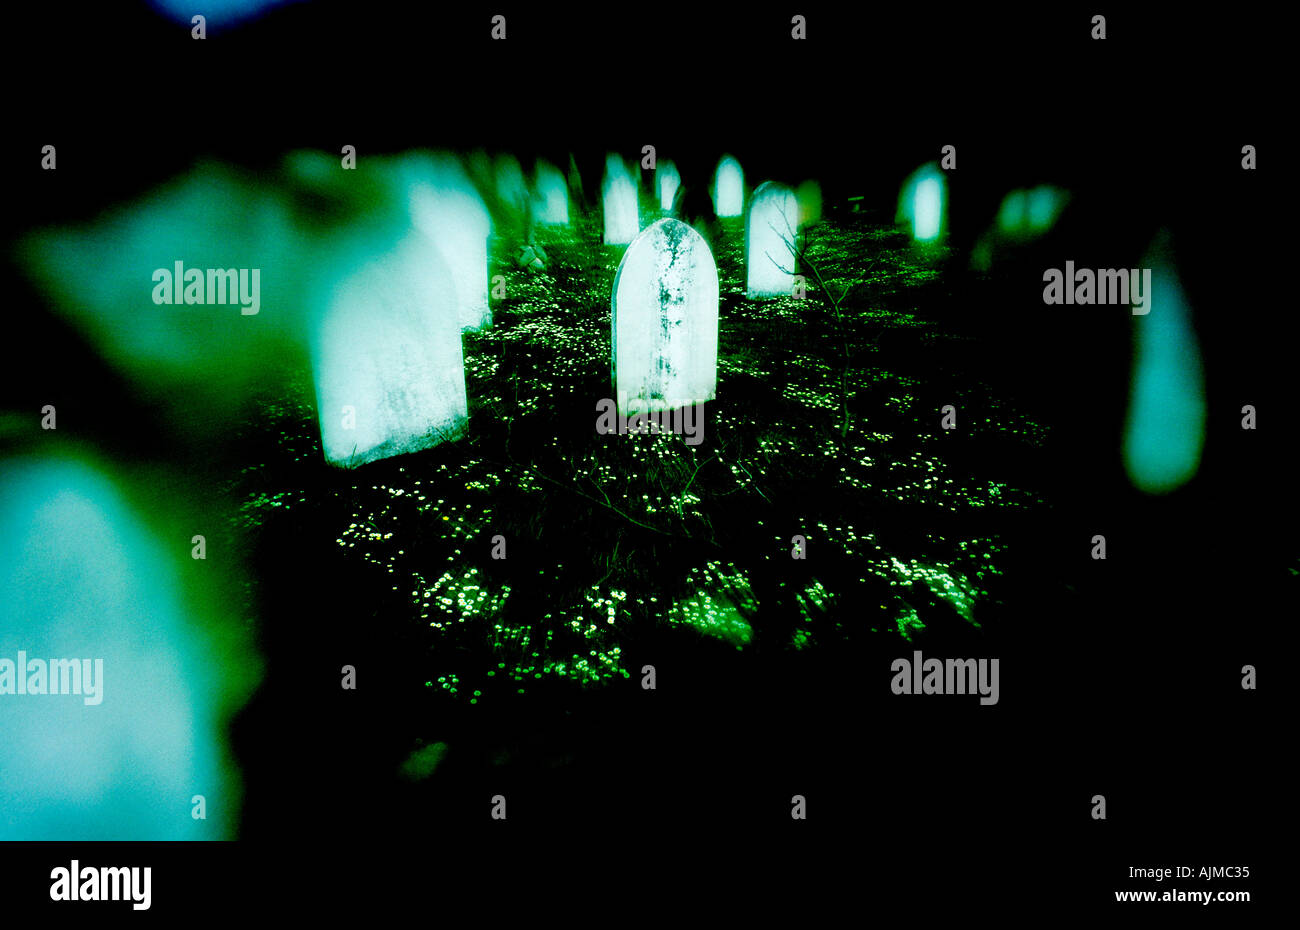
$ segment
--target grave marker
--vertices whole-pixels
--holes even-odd
[[[618,412],[626,416],[646,412],[671,410],[714,399],[716,390],[719,285],[716,264],[703,237],[688,225],[673,218],[660,219],[638,235],[624,255],[615,278],[612,302],[612,357]]]
[[[799,209],[794,192],[786,186],[773,182],[765,182],[754,191],[746,218],[746,248],[747,298],[756,299],[791,296],[794,284],[793,277],[796,270],[794,249],[798,240]]]

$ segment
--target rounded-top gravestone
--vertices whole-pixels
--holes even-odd
[[[612,363],[618,410],[622,415],[671,410],[715,399],[719,288],[716,264],[704,238],[687,224],[672,218],[662,218],[642,231],[625,252],[615,279],[612,300]]]
[[[798,236],[799,210],[794,192],[786,186],[768,181],[759,186],[752,196],[746,220],[746,238],[745,257],[747,277],[747,296],[752,300],[792,295],[795,269],[795,250]]]
[[[732,156],[726,155],[721,158],[715,173],[713,187],[715,212],[718,217],[736,217],[742,214],[744,207],[744,176],[739,162]]]

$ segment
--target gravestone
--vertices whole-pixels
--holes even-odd
[[[1068,193],[1049,185],[1041,185],[1030,190],[1013,190],[1006,195],[1000,208],[997,219],[998,230],[1005,236],[1025,239],[1029,239],[1049,231],[1063,209],[1068,198]]]
[[[484,150],[480,148],[470,151],[464,155],[464,164],[477,190],[486,198],[490,199],[495,192],[495,170],[493,158]]]
[[[456,210],[439,208],[458,199],[437,194],[458,171],[438,171],[437,161],[374,157],[365,171],[340,171],[338,158],[320,153],[295,152],[267,179],[211,161],[84,226],[51,226],[25,236],[20,249],[22,267],[48,295],[53,309],[79,328],[111,365],[144,386],[166,385],[167,396],[183,407],[210,410],[194,433],[207,434],[235,418],[245,396],[268,387],[268,377],[289,373],[288,360],[308,357],[327,309],[334,306],[333,286],[373,257],[384,255],[410,230],[417,212],[427,213],[427,225],[457,231]],[[486,225],[479,199],[460,170],[467,210],[477,229],[465,280],[476,279],[481,309],[487,300]],[[176,275],[177,265],[197,277],[180,307],[157,274]],[[433,261],[452,273],[444,257],[430,244]],[[447,255],[458,255],[455,242],[442,242]],[[247,279],[254,297],[247,302],[241,284]],[[436,190],[427,197],[412,195],[422,186]],[[454,276],[445,285],[448,294],[456,294]],[[230,287],[216,272],[230,271]]]
[[[403,168],[410,180],[408,199],[413,223],[436,247],[452,275],[462,329],[479,330],[491,324],[489,297],[487,243],[491,230],[490,218],[485,205],[458,161],[448,156],[432,160],[417,158],[404,163]]]
[[[1146,314],[1132,316],[1135,336],[1130,392],[1122,445],[1124,465],[1133,486],[1154,496],[1170,493],[1191,480],[1199,469],[1205,441],[1207,411],[1201,353],[1189,305],[1174,264],[1169,233],[1162,229],[1138,267],[1151,270],[1150,304]]]
[[[605,174],[602,187],[602,200],[604,215],[604,243],[618,245],[630,243],[636,236],[639,229],[637,186],[622,158],[615,154],[610,154],[607,158]]]
[[[536,165],[532,207],[534,220],[538,223],[552,225],[566,225],[569,221],[569,210],[568,191],[566,179],[559,169],[547,161],[539,160]]]
[[[1068,191],[1048,185],[1041,185],[1030,190],[1020,189],[1012,190],[1004,197],[994,222],[979,238],[971,250],[971,267],[981,271],[987,271],[1006,254],[1045,235],[1050,232],[1070,199]]]
[[[796,197],[799,209],[799,223],[802,228],[820,222],[822,215],[822,194],[820,184],[815,180],[810,179],[801,183],[796,190]]]
[[[497,195],[503,206],[515,213],[522,213],[528,201],[528,191],[520,163],[514,155],[504,152],[495,158],[494,169]]]
[[[747,278],[747,295],[750,300],[792,295],[796,262],[794,250],[797,244],[799,214],[797,201],[792,189],[774,182],[765,182],[756,189],[750,203],[746,219],[745,257]]]
[[[132,486],[82,448],[75,452],[0,460],[0,583],[7,594],[0,604],[0,833],[4,840],[69,841],[157,841],[233,839],[239,822],[240,774],[227,742],[228,716],[251,694],[261,670],[248,640],[222,624],[230,580],[219,581],[226,554],[204,561],[192,560],[191,535],[208,521],[193,518],[189,502],[157,499],[156,488]],[[190,803],[195,793],[204,795],[207,819],[192,819]],[[139,512],[133,502],[158,500],[152,514]]]
[[[744,209],[744,178],[742,169],[737,160],[729,155],[723,155],[715,172],[713,188],[715,213],[718,217],[733,217],[740,216]]]
[[[674,163],[670,161],[660,161],[656,170],[656,187],[660,209],[666,211],[672,209],[678,189],[681,183],[680,175]]]
[[[24,236],[18,250],[21,263],[56,312],[80,332],[111,365],[140,384],[169,383],[169,397],[181,390],[204,398],[191,402],[209,412],[208,429],[239,411],[229,400],[253,389],[295,344],[302,327],[298,286],[308,259],[291,200],[280,188],[230,166],[208,161],[153,190],[104,212],[85,224],[45,225]],[[184,282],[191,275],[201,275],[202,286],[188,290],[181,300],[167,287],[156,289],[150,276],[157,271]],[[256,269],[256,300],[244,300],[240,278],[252,286]],[[330,158],[334,178],[353,174],[339,170],[339,160]],[[231,286],[213,271],[235,271]],[[330,200],[346,211],[351,205],[341,196]]]
[[[947,197],[945,176],[936,163],[929,163],[916,170],[905,182],[901,191],[896,220],[909,228],[914,239],[920,242],[935,242],[943,236],[945,229],[945,215]]]
[[[719,285],[716,265],[705,241],[694,229],[679,220],[663,217],[638,235],[624,254],[615,279],[612,300],[612,364],[618,410],[621,415],[670,410],[714,399],[716,390]]]
[[[423,449],[460,435],[468,419],[460,320],[453,274],[437,248],[418,230],[412,229],[391,249],[373,256],[332,288],[313,328],[311,350],[324,455],[330,463],[346,467]]]

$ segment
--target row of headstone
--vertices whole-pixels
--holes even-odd
[[[54,279],[67,264],[100,269],[107,275],[78,320],[85,323],[97,295],[129,307],[139,304],[140,288],[130,274],[113,275],[120,262],[87,260],[87,253],[130,254],[132,267],[170,267],[178,257],[197,268],[215,264],[243,267],[266,264],[269,297],[255,323],[225,311],[152,314],[150,325],[113,327],[114,352],[137,368],[170,354],[180,370],[204,358],[217,370],[247,363],[249,343],[273,333],[306,349],[312,364],[324,457],[345,467],[430,447],[465,430],[468,417],[461,333],[490,326],[487,242],[492,226],[486,204],[459,160],[449,156],[407,157],[379,163],[365,180],[342,174],[327,156],[297,155],[286,161],[287,178],[319,200],[340,202],[344,223],[327,216],[304,228],[289,195],[252,179],[199,174],[141,210],[142,223],[41,240],[28,250],[47,277]],[[636,243],[623,257],[612,298],[626,309],[615,322],[615,372],[619,394],[630,403],[682,405],[712,398],[716,379],[717,269],[699,232],[675,220],[640,232],[636,181],[624,160],[609,156],[604,186],[605,239],[609,244]],[[801,208],[792,190],[770,182],[756,189],[746,223],[747,294],[754,299],[790,294]],[[569,182],[555,166],[538,161],[531,192],[516,158],[504,154],[491,163],[498,199],[532,211],[540,222],[564,223],[569,211]],[[724,216],[743,207],[743,173],[729,155],[719,163],[713,190]],[[657,179],[660,204],[674,196],[680,179],[673,164],[664,162]],[[213,191],[230,211],[229,223],[214,219]],[[225,339],[202,338],[217,325],[233,332]],[[637,313],[626,310],[629,301],[652,302]]]
[[[463,426],[466,412],[460,333],[489,325],[487,242],[490,226],[486,207],[458,159],[447,156],[375,159],[365,172],[345,170],[332,155],[298,152],[287,157],[275,182],[212,162],[83,227],[49,227],[23,238],[18,260],[57,311],[94,344],[108,363],[138,382],[197,407],[236,417],[242,400],[266,385],[266,372],[284,369],[286,360],[303,359],[313,367],[324,455],[332,463],[348,465],[431,445]]]
[[[341,464],[356,464],[427,447],[460,433],[468,420],[463,361],[456,320],[462,330],[486,324],[486,216],[466,180],[444,163],[431,178],[415,178],[410,197],[415,228],[393,250],[373,260],[336,290],[331,314],[319,329],[322,348],[317,351],[318,391],[321,411],[339,411],[348,397],[373,399],[347,427],[322,415],[322,433],[328,459]],[[606,244],[628,243],[612,291],[611,361],[619,411],[624,415],[674,409],[715,398],[718,327],[718,275],[713,257],[701,234],[686,224],[668,217],[639,232],[636,183],[625,161],[610,154],[602,187]],[[800,225],[814,221],[820,210],[820,192],[812,183],[802,186],[802,202],[790,188],[768,181],[756,188],[746,216],[747,296],[757,299],[791,295]],[[544,221],[565,222],[569,198],[565,178],[552,166],[539,162],[532,197],[535,216]],[[743,203],[743,177],[735,160],[727,156],[719,166],[714,193],[728,211]],[[675,194],[676,168],[667,162],[657,176],[661,204]],[[505,191],[517,194],[520,190],[510,161],[505,161]]]
[[[315,304],[320,308],[311,328],[311,352],[323,449],[328,462],[348,467],[430,447],[463,434],[468,418],[461,333],[490,326],[487,242],[491,226],[487,208],[457,159],[445,156],[403,159],[394,168],[396,202],[408,204],[408,214],[396,222],[397,237],[387,249],[371,250]],[[510,158],[498,160],[499,195],[522,198],[527,195]]]

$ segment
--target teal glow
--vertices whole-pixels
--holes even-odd
[[[971,266],[980,271],[989,271],[996,259],[1006,254],[1007,250],[1017,248],[1037,239],[1050,231],[1058,221],[1070,198],[1068,191],[1049,185],[1040,185],[1032,189],[1018,189],[1008,192],[1002,202],[993,226],[982,234],[972,249]]]
[[[998,215],[998,226],[1005,233],[1019,232],[1025,223],[1027,194],[1022,190],[1015,190],[1008,193],[1005,197]]]
[[[412,223],[436,248],[451,273],[457,308],[463,330],[477,331],[491,324],[488,288],[487,242],[491,227],[488,210],[457,158],[441,154],[434,157],[416,156],[403,158],[396,162],[406,193],[407,207]],[[545,175],[544,166],[539,166],[538,179],[558,180],[563,190],[563,178],[552,169],[553,175]]]
[[[745,255],[747,298],[753,300],[791,295],[795,270],[799,220],[799,206],[794,192],[784,185],[769,181],[759,185],[751,199],[746,218]]]
[[[289,198],[280,190],[228,166],[206,163],[135,201],[112,208],[85,225],[49,227],[30,233],[19,247],[22,263],[55,311],[81,330],[111,363],[139,380],[180,382],[223,395],[224,402],[211,408],[218,415],[243,385],[265,383],[267,369],[283,363],[283,353],[300,334],[301,280],[316,259],[306,247]],[[225,304],[154,304],[154,270],[172,269],[177,261],[186,269],[258,269],[260,297],[257,314],[247,315],[229,293]],[[316,186],[313,164],[303,175],[305,188]],[[329,159],[335,176],[342,174],[335,159]]]
[[[665,211],[671,209],[678,189],[680,185],[680,175],[674,163],[670,161],[661,161],[658,165],[655,176],[660,208]]]
[[[1193,477],[1199,466],[1204,438],[1206,413],[1200,355],[1189,312],[1176,274],[1168,260],[1160,239],[1141,265],[1152,269],[1152,293],[1149,314],[1133,316],[1135,331],[1135,357],[1128,413],[1124,430],[1123,456],[1126,469],[1133,486],[1149,494],[1164,494],[1177,489]]]
[[[462,434],[468,418],[461,333],[464,318],[458,305],[454,277],[441,252],[428,237],[413,229],[390,249],[370,259],[334,288],[318,308],[312,334],[312,365],[324,456],[330,463],[350,468],[375,460],[424,449]]]
[[[494,163],[495,188],[497,197],[503,205],[516,212],[522,212],[529,198],[529,194],[520,163],[512,154],[505,153],[497,156]]]
[[[460,331],[490,325],[487,249],[491,218],[457,158],[425,154],[368,160],[365,173],[341,170],[337,157],[298,151],[286,157],[280,175],[265,180],[220,164],[204,164],[131,204],[118,206],[86,225],[41,229],[22,240],[19,260],[56,312],[71,320],[113,365],[160,394],[184,399],[174,406],[184,428],[212,430],[217,417],[237,418],[242,399],[283,372],[313,366],[325,457],[333,463],[354,464],[432,445],[458,432],[466,417]],[[182,303],[156,301],[155,269],[170,270],[178,263],[185,269],[241,269],[257,272],[260,298],[253,314],[231,300]],[[202,420],[192,417],[193,408],[211,411]]]
[[[533,217],[536,222],[549,225],[566,225],[569,221],[568,187],[565,177],[554,165],[544,160],[539,160],[535,167],[535,179],[533,201]]]
[[[914,239],[919,242],[933,242],[941,238],[945,231],[946,181],[936,162],[928,163],[917,170],[906,180],[901,190],[897,218],[899,223],[909,227]]]
[[[713,187],[715,214],[719,217],[736,217],[741,215],[744,209],[744,178],[743,171],[738,161],[730,155],[725,155],[719,162],[715,173]]]
[[[999,230],[1003,235],[1016,239],[1033,238],[1046,232],[1054,226],[1068,200],[1069,193],[1049,185],[1041,185],[1030,190],[1013,190],[1006,195],[999,211],[997,222]]]
[[[666,411],[716,398],[719,316],[719,280],[716,265],[705,238],[687,224],[673,218],[661,218],[636,237],[624,255],[615,277],[611,306],[611,344],[618,411],[624,415],[652,411]]]
[[[89,705],[81,694],[0,694],[0,840],[200,840],[229,838],[237,825],[241,783],[225,742],[226,717],[247,694],[256,676],[254,661],[204,623],[229,610],[228,603],[217,606],[188,563],[219,571],[212,563],[190,561],[189,531],[169,526],[166,539],[155,535],[129,503],[122,486],[95,467],[66,457],[0,461],[0,583],[6,593],[0,605],[0,657],[17,665],[19,649],[31,659],[102,659],[100,702]],[[206,799],[206,820],[191,817],[193,795]]]
[[[939,234],[941,225],[942,189],[940,181],[933,178],[927,178],[918,184],[915,198],[914,223],[914,235],[918,240],[927,241],[935,239]]]
[[[209,0],[198,6],[185,0],[152,0],[152,4],[166,15],[189,26],[193,14],[200,13],[206,16],[210,25],[221,23],[235,23],[258,15],[277,6],[283,5],[294,0]]]
[[[625,245],[632,242],[639,230],[639,221],[636,183],[622,158],[616,154],[610,153],[607,157],[605,174],[602,185],[602,200],[604,224],[603,242],[608,245]]]
[[[1065,204],[1067,196],[1064,192],[1049,186],[1039,186],[1028,192],[1028,212],[1027,221],[1030,229],[1036,232],[1044,232],[1053,226]]]

